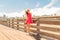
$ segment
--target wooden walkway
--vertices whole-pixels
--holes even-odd
[[[23,32],[16,30],[15,30],[11,28],[5,27],[7,26],[0,25],[0,40],[36,40],[34,38],[30,36]]]
[[[0,25],[0,40],[35,40],[35,38],[34,38],[31,36],[30,36],[24,32],[13,29],[2,25]],[[47,39],[41,38],[41,40],[45,40]]]

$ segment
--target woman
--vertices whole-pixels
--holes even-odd
[[[26,19],[25,23],[26,27],[26,32],[30,33],[30,25],[32,22],[32,16],[29,9],[28,9],[25,11],[26,15]]]

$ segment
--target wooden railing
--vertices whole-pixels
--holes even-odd
[[[60,20],[58,20],[60,17],[60,16],[54,16],[50,17],[43,17],[39,18],[41,17],[33,19],[34,23],[32,24],[31,25],[31,32],[38,33],[41,35],[45,36],[49,38],[56,39],[60,40]],[[7,19],[5,22],[5,26],[6,24],[9,28],[10,27],[20,30],[24,30],[25,24],[24,26],[24,21],[26,20],[22,19],[17,19],[13,18],[11,19]],[[2,22],[1,22],[2,24],[4,23]]]

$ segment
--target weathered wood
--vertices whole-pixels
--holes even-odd
[[[60,18],[60,16],[42,16],[39,18]]]
[[[40,34],[47,36],[58,39],[59,40],[60,40],[60,35],[57,35],[44,32],[40,32]]]
[[[60,21],[56,21],[46,20],[40,20],[40,23],[43,24],[49,24],[60,25]]]
[[[19,30],[19,22],[17,18],[17,30]]]
[[[14,28],[14,19],[12,19],[12,28]]]
[[[8,19],[9,22],[8,23],[10,28],[10,19]]]
[[[56,32],[60,32],[60,28],[56,28],[48,27],[41,26],[41,29],[51,31]]]
[[[30,36],[24,32],[23,32],[16,30],[15,30],[11,28],[5,27],[7,26],[0,25],[1,29],[0,27],[0,40],[36,40],[31,36]]]
[[[40,17],[33,19],[35,24],[36,24],[38,25],[30,25],[32,29],[33,28],[38,29],[36,30],[32,30],[31,28],[31,32],[38,33],[39,33],[40,29],[48,31],[56,32],[60,33],[60,28],[48,27],[42,26],[39,24],[44,24],[56,25],[60,25],[60,20],[58,20],[60,17],[60,16],[49,16],[45,17]],[[24,31],[24,28],[20,26],[25,26],[25,25],[21,23],[25,21],[24,19],[14,19],[12,22],[12,19],[7,20],[9,21],[9,26],[12,26],[17,25],[17,29],[23,29]],[[44,32],[40,32],[40,34],[44,35],[55,38],[59,39],[60,35],[57,35],[49,33]],[[4,21],[0,22],[5,25],[4,22]],[[35,21],[38,21],[38,24],[37,22]],[[39,21],[37,20],[38,19],[39,19]],[[49,21],[49,19],[50,19],[50,20]],[[53,19],[53,20],[52,21],[52,19]],[[54,19],[55,19],[55,20],[54,21]],[[14,21],[14,22],[13,23],[13,21]],[[5,22],[5,23],[6,23],[7,22]],[[17,23],[14,23],[15,22]],[[20,23],[19,24],[19,22],[20,22]],[[46,26],[47,26],[48,25],[46,25]]]

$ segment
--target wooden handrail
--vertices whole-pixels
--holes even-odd
[[[60,25],[60,20],[56,19],[55,20],[52,20],[52,19],[45,19],[45,18],[60,18],[60,16],[40,17],[40,18],[35,18],[35,19],[33,19],[34,20],[34,22],[36,25],[31,25],[31,28],[34,28],[38,30],[35,30],[34,29],[33,30],[31,29],[32,32],[39,34],[40,33],[41,35],[49,36],[49,37],[55,38],[59,40],[60,38],[59,37],[60,37],[60,35],[55,35],[56,34],[46,33],[46,32],[42,32],[42,31],[40,32],[40,29],[42,29],[42,30],[51,31],[51,32],[60,33],[60,28],[57,28],[57,25],[59,26]],[[15,24],[18,30],[20,30],[20,28],[24,30],[24,28],[23,28],[25,25],[24,25],[24,22],[25,20],[22,19],[9,19],[7,20],[9,25],[8,26],[11,27],[11,24],[12,24],[12,27],[16,27],[14,26]],[[52,26],[52,27],[47,26],[47,25],[56,25],[56,27],[54,27]],[[47,24],[46,26],[41,26],[40,24]],[[43,20],[42,18],[44,18]],[[20,22],[22,23],[20,24]],[[23,21],[23,24],[22,24]],[[23,26],[23,27],[20,26]],[[47,26],[47,27],[46,26]]]

